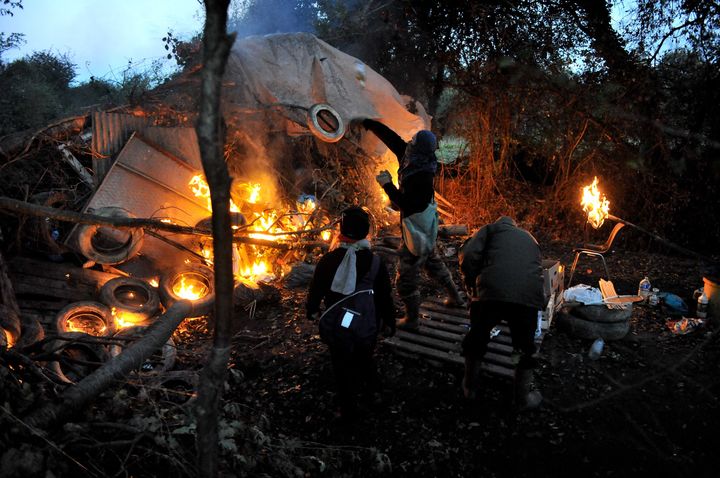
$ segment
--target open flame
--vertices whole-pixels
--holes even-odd
[[[173,290],[174,294],[183,299],[194,301],[200,299],[206,295],[207,295],[208,289],[207,284],[196,278],[188,277],[184,274],[179,277],[179,279],[173,285]]]
[[[598,188],[598,180],[595,176],[592,185],[582,187],[582,194],[581,205],[585,213],[587,213],[587,221],[596,229],[600,228],[609,214],[609,203],[604,194],[601,194]]]
[[[6,341],[7,347],[9,349],[13,347],[15,342],[14,341],[12,336],[9,331],[1,327],[0,326],[0,330],[4,333]]]
[[[135,326],[142,322],[146,320],[145,316],[125,311],[112,307],[111,312],[115,325],[116,329],[118,330],[129,327]]]
[[[318,205],[313,196],[304,196],[291,207],[267,207],[271,204],[277,205],[277,201],[267,195],[273,196],[272,184],[267,190],[258,182],[246,182],[244,183],[233,183],[233,196],[238,203],[231,201],[230,205],[231,211],[243,213],[248,225],[237,227],[250,238],[282,242],[298,240],[299,236],[287,233],[320,228],[319,224],[328,225],[330,220],[318,214]],[[249,285],[262,281],[273,280],[276,276],[276,267],[279,252],[249,244],[235,244],[233,254],[238,263],[234,268],[237,279]],[[208,209],[211,210],[209,188],[203,176],[199,175],[192,178],[189,184],[194,196],[207,199]],[[212,246],[204,243],[201,247],[201,253],[211,265],[213,257]],[[326,230],[319,233],[322,240],[329,241],[332,236],[332,231]]]

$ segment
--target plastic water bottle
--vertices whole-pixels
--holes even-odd
[[[697,318],[707,318],[707,313],[708,303],[709,301],[707,296],[703,290],[703,293],[698,297],[696,314]]]
[[[652,289],[651,284],[648,277],[646,276],[640,281],[638,291],[638,296],[642,297],[643,303],[647,303]]]
[[[601,355],[603,351],[604,347],[604,341],[602,338],[598,338],[592,344],[588,351],[588,358],[591,360],[597,360]]]

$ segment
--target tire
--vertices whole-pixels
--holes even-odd
[[[94,337],[85,333],[75,332],[68,332],[63,335],[63,339],[58,339],[49,343],[47,351],[62,355],[71,358],[77,358],[84,361],[103,363],[109,359],[109,355],[107,350],[103,345],[95,343],[80,342],[76,342],[65,340],[74,338],[86,340],[90,340]],[[75,384],[98,368],[99,364],[97,367],[84,364],[75,365],[63,364],[59,361],[49,362],[48,367],[56,375],[52,378],[62,383]]]
[[[68,305],[61,310],[57,315],[55,321],[55,328],[59,336],[68,336],[77,332],[69,331],[68,321],[80,315],[85,314],[105,323],[105,331],[95,336],[111,336],[115,330],[115,325],[110,308],[101,303],[92,301],[80,301]]]
[[[195,263],[176,268],[172,270],[161,277],[158,289],[160,294],[160,298],[165,308],[168,308],[174,303],[184,298],[178,296],[173,290],[173,285],[181,274],[194,273],[204,277],[207,282],[208,291],[205,296],[197,300],[191,301],[193,305],[192,317],[197,317],[209,314],[212,310],[215,298],[214,281],[214,273],[212,269],[201,264]]]
[[[138,323],[153,317],[158,313],[160,306],[160,300],[156,290],[144,281],[127,277],[117,277],[104,284],[100,291],[100,300],[109,307],[131,313],[139,319]],[[121,300],[118,296],[127,288],[131,288],[142,291],[147,299],[141,304],[137,305],[129,304]]]
[[[609,309],[604,305],[599,305],[579,306],[571,309],[571,314],[589,321],[601,323],[611,323],[628,322],[632,313],[632,303],[626,304],[626,309]]]
[[[578,338],[593,340],[598,338],[602,338],[606,341],[618,340],[624,337],[630,330],[630,320],[614,322],[601,322],[588,320],[566,311],[562,311],[558,313],[557,323],[560,329],[565,331]]]
[[[136,255],[142,246],[144,232],[142,228],[138,228],[128,229],[130,236],[125,243],[119,246],[110,247],[106,249],[97,244],[93,241],[102,226],[96,225],[82,225],[79,229],[77,240],[79,250],[86,258],[100,264],[113,265],[122,263],[127,261]],[[97,210],[95,214],[111,218],[133,218],[134,216],[122,208],[114,207],[105,207]]]
[[[319,103],[312,106],[308,112],[308,127],[312,134],[325,142],[334,143],[339,141],[344,136],[345,130],[345,126],[343,120],[334,108],[326,104]],[[329,116],[337,125],[329,125],[323,118]]]
[[[155,354],[140,366],[139,372],[150,373],[157,373],[169,371],[174,366],[177,352],[175,344],[171,337],[162,347],[159,355]],[[135,340],[143,336],[147,326],[135,326],[125,328],[117,332],[113,337]],[[119,345],[114,345],[110,347],[110,356],[114,357],[120,354],[126,347]],[[132,342],[127,341],[126,346]]]

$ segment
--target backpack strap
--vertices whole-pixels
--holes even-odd
[[[363,278],[357,283],[356,291],[372,289],[376,277],[378,273],[380,264],[380,259],[378,255],[372,254],[372,260],[370,268]]]

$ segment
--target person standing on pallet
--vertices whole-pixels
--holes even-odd
[[[465,398],[474,398],[479,365],[487,350],[491,331],[503,319],[508,321],[514,350],[513,357],[517,361],[514,384],[514,399],[517,409],[534,409],[542,402],[542,396],[535,388],[533,371],[536,366],[534,336],[537,325],[538,311],[544,307],[545,301],[540,249],[538,243],[530,233],[518,227],[513,219],[504,215],[493,223],[483,227],[464,243],[459,252],[459,264],[465,285],[471,296],[470,315],[471,327],[462,344],[465,361],[465,373],[462,385]]]
[[[405,316],[398,322],[397,326],[407,329],[417,329],[419,325],[419,310],[421,299],[418,287],[420,274],[422,268],[446,290],[448,294],[445,304],[450,307],[466,307],[466,303],[454,282],[450,273],[437,252],[436,245],[438,226],[437,207],[434,198],[434,179],[437,169],[437,159],[435,155],[438,146],[436,137],[431,131],[422,130],[415,134],[410,142],[406,143],[398,134],[380,122],[364,118],[362,124],[364,128],[374,133],[395,155],[399,162],[398,176],[399,188],[393,184],[391,174],[386,170],[381,171],[375,178],[387,194],[394,207],[400,210],[401,218],[402,243],[399,250],[399,264],[396,284],[398,293],[405,306]]]

